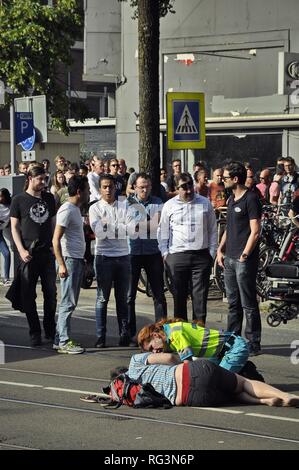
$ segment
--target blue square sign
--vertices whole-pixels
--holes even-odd
[[[205,148],[206,143],[205,138],[205,113],[204,94],[199,92],[167,92],[167,144],[169,149],[190,149]]]
[[[33,136],[34,132],[32,131],[34,130],[33,123],[33,113],[31,112],[16,112],[15,114],[16,136],[16,144],[18,144]]]

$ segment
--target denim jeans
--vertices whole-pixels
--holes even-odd
[[[10,266],[11,262],[11,258],[10,251],[4,238],[3,235],[2,231],[0,231],[0,251],[4,258],[4,279],[9,279]]]
[[[97,288],[96,307],[95,311],[96,317],[96,331],[97,337],[105,338],[106,334],[107,312],[107,307],[113,282],[114,288],[114,292],[116,303],[116,312],[118,321],[119,335],[128,335],[128,318],[127,297],[129,285],[130,269],[130,265],[129,256],[109,257],[102,255],[97,255],[95,262],[96,268]]]
[[[256,287],[256,278],[258,266],[258,258],[250,258],[243,262],[238,261],[240,260],[226,257],[224,261],[225,270],[224,271],[224,277],[226,292],[228,303],[228,321],[227,330],[233,332],[237,335],[242,335],[243,312],[245,315],[246,321],[245,332],[245,336],[250,343],[255,343],[260,345],[261,337],[261,321],[259,308],[257,300]]]
[[[71,316],[77,305],[83,276],[85,263],[83,259],[73,258],[69,257],[64,258],[68,273],[68,277],[60,279],[61,293],[61,300],[58,312],[57,326],[55,340],[55,344],[64,345],[70,338],[71,330],[70,326]]]
[[[232,345],[228,344],[224,344],[225,348],[227,345],[227,349],[224,355],[220,361],[217,357],[208,358],[213,362],[224,368],[229,371],[237,373],[243,368],[247,361],[249,356],[249,351],[248,346],[246,341],[243,337],[234,335],[230,332],[225,332],[225,341],[232,337],[235,337],[234,341]]]
[[[135,304],[137,289],[141,268],[144,268],[152,291],[155,311],[155,322],[167,317],[167,306],[164,291],[164,280],[163,276],[164,270],[163,261],[160,253],[150,255],[131,255],[130,258],[131,268],[130,283],[128,297],[129,328],[131,337],[136,336],[136,321]]]

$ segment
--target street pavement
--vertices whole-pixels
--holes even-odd
[[[80,401],[80,394],[97,393],[109,380],[110,369],[120,365],[128,365],[130,358],[139,349],[130,347],[118,347],[117,324],[113,294],[109,303],[108,320],[108,348],[101,350],[94,349],[96,339],[94,312],[96,290],[94,284],[91,289],[81,291],[78,307],[72,318],[72,337],[86,347],[86,353],[79,355],[59,354],[52,349],[52,345],[44,342],[40,348],[30,348],[27,322],[24,314],[12,310],[8,301],[4,297],[6,288],[0,287],[0,338],[6,347],[0,347],[0,356],[5,351],[5,361],[0,362],[0,449],[6,450],[21,449],[93,449],[102,450],[110,457],[112,451],[121,451],[124,456],[130,451],[167,451],[183,450],[190,456],[194,450],[299,450],[299,409],[281,408],[235,404],[218,408],[201,408],[175,407],[171,409],[134,409],[124,406],[118,409],[108,410],[99,405]],[[286,391],[299,394],[299,320],[293,320],[286,325],[273,328],[267,326],[263,312],[263,354],[253,359],[258,368],[265,377],[266,381]],[[208,303],[208,326],[226,329],[227,305],[215,291],[213,297]],[[152,299],[138,292],[137,305],[138,328],[154,320]],[[42,296],[38,287],[37,303],[42,320]],[[169,317],[172,310],[172,299],[170,293],[166,293]],[[189,317],[191,320],[191,305],[189,305]]]

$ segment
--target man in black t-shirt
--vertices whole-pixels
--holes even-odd
[[[45,180],[46,176],[44,168],[40,166],[35,166],[28,171],[27,182],[28,186],[25,192],[17,195],[13,198],[10,211],[12,236],[20,259],[20,264],[17,275],[19,276],[20,285],[21,311],[25,311],[29,327],[32,346],[39,346],[41,342],[41,329],[36,306],[36,286],[40,276],[44,300],[44,316],[43,325],[46,339],[53,341],[55,333],[56,291],[56,278],[55,259],[51,249],[52,245],[52,239],[55,223],[55,201],[53,195],[45,191]]]
[[[258,266],[258,243],[260,230],[261,204],[256,194],[250,191],[244,186],[246,178],[246,169],[240,162],[233,162],[224,167],[223,177],[226,188],[232,188],[232,194],[227,202],[227,226],[220,243],[217,253],[217,259],[220,266],[224,267],[225,286],[229,307],[227,331],[231,331],[240,336],[242,332],[243,312],[246,318],[245,336],[248,340],[249,352],[251,356],[261,354],[261,321],[256,292],[256,278]]]

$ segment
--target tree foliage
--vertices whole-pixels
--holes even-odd
[[[13,91],[13,95],[6,95],[7,103],[17,96],[24,96],[45,94],[47,101],[47,110],[51,118],[52,126],[68,133],[66,122],[70,106],[75,117],[80,120],[84,119],[87,110],[77,99],[70,102],[66,94],[66,84],[59,81],[59,75],[63,66],[68,66],[72,63],[71,48],[79,34],[82,23],[82,16],[78,9],[76,0],[56,0],[54,8],[43,5],[37,0],[1,0],[0,5],[0,79]]]
[[[159,13],[160,17],[163,17],[167,15],[167,13],[176,13],[173,9],[173,7],[175,0],[159,0]],[[139,0],[130,0],[130,3],[131,7],[135,8],[135,10],[133,16],[134,19],[138,18],[138,4]],[[126,0],[118,0],[121,1],[128,1]]]

